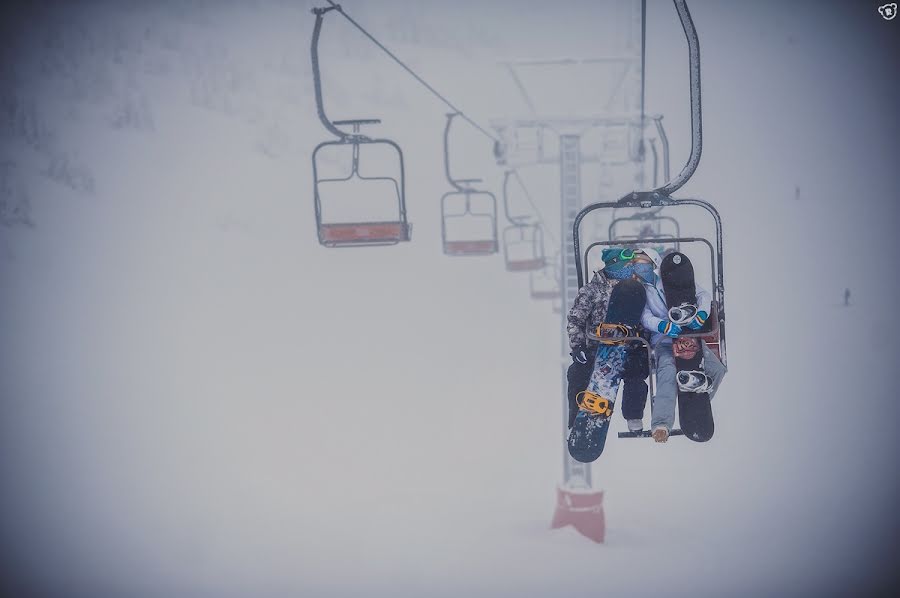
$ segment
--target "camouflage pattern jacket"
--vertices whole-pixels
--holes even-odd
[[[593,331],[604,321],[607,309],[610,294],[615,282],[609,279],[598,270],[589,283],[580,289],[567,316],[567,330],[570,346],[573,350],[580,345],[587,344],[589,348],[595,348],[598,344],[585,338],[585,331],[588,327]]]

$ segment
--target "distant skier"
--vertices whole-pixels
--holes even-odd
[[[676,378],[677,370],[673,353],[673,339],[677,339],[683,330],[681,326],[670,320],[663,286],[657,272],[663,260],[653,249],[645,249],[633,266],[635,275],[644,284],[647,300],[641,322],[645,329],[652,332],[651,341],[656,357],[656,393],[651,400],[651,422],[652,436],[656,442],[666,442],[674,424],[678,387]],[[725,375],[725,367],[712,351],[703,344],[704,370],[711,383],[708,391],[711,400]],[[692,331],[702,327],[709,315],[711,300],[709,292],[697,285],[696,290],[697,314],[686,328]]]
[[[850,290],[849,288],[845,288],[844,295],[844,306],[849,306],[850,298]]]
[[[567,370],[568,394],[568,427],[572,427],[578,411],[576,395],[587,388],[594,366],[597,343],[586,338],[585,331],[596,329],[605,319],[610,294],[614,286],[621,280],[634,278],[633,260],[641,252],[618,248],[603,249],[602,256],[604,268],[595,272],[590,282],[580,289],[567,316],[567,329],[573,362]],[[642,417],[648,390],[645,380],[649,375],[649,367],[644,347],[636,347],[628,353],[623,374],[623,388],[622,413],[632,431],[642,430]]]

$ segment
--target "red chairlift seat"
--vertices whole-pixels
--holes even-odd
[[[343,223],[322,224],[319,227],[319,237],[323,245],[334,247],[345,245],[368,244],[392,244],[410,240],[410,226],[400,222],[360,222],[354,223],[347,222]]]
[[[389,245],[411,240],[411,225],[406,220],[404,169],[402,152],[397,144],[387,139],[372,139],[359,134],[360,126],[366,124],[376,124],[381,121],[377,119],[335,120],[334,125],[351,125],[354,133],[338,140],[322,142],[314,150],[312,159],[313,163],[314,191],[316,220],[319,242],[326,247]],[[323,184],[339,184],[354,180],[376,182],[380,181],[389,183],[397,199],[397,220],[328,222],[324,222],[322,214],[322,196],[321,192]],[[399,166],[399,179],[388,176],[368,176],[360,173],[360,148],[377,145],[388,147],[396,155]],[[352,153],[351,169],[347,176],[331,178],[320,178],[318,156],[322,149],[330,146],[350,146]]]

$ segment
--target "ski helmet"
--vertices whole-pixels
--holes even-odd
[[[638,252],[642,253],[648,257],[652,261],[654,265],[654,269],[658,269],[661,265],[662,259],[659,254],[656,250],[648,247],[637,250]]]

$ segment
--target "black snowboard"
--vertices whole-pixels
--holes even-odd
[[[612,339],[635,335],[646,300],[644,288],[639,282],[632,280],[625,280],[616,284],[610,296],[604,324],[617,324],[623,326],[617,329],[611,327],[601,332],[601,337]],[[567,440],[568,450],[573,459],[585,463],[595,461],[603,452],[608,432],[611,414],[603,415],[582,407],[577,414]],[[601,344],[596,353],[593,372],[586,390],[609,401],[609,410],[612,411],[625,362],[628,348],[627,344]]]
[[[696,290],[693,267],[688,257],[680,252],[674,252],[664,258],[660,267],[661,278],[666,297],[667,307],[671,308],[687,304],[696,306]],[[680,427],[686,437],[698,442],[710,441],[714,433],[714,423],[709,394],[705,392],[686,392],[678,390],[678,406]],[[699,338],[682,336],[673,340],[673,351],[677,371],[703,371],[703,344]],[[694,333],[685,327],[685,333]],[[701,330],[708,328],[709,321]]]

